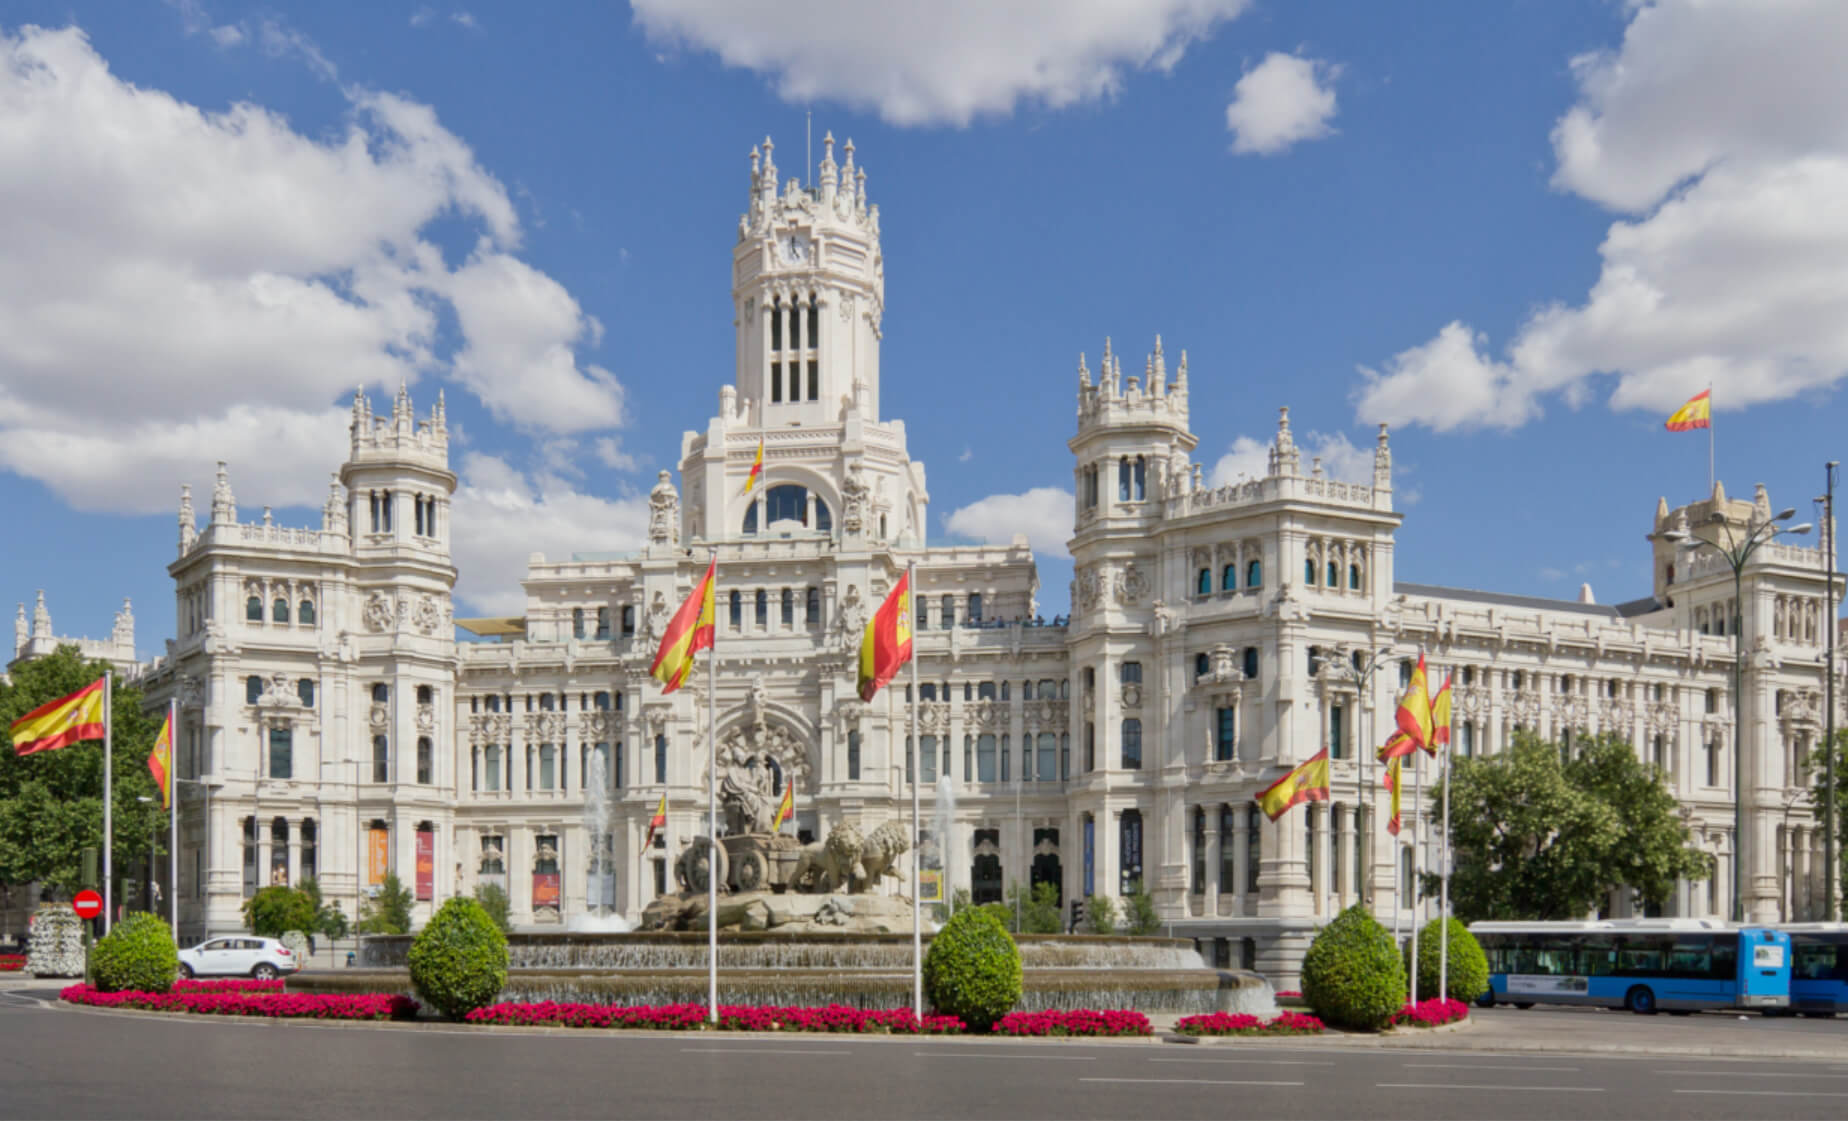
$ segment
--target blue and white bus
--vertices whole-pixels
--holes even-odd
[[[1573,922],[1483,922],[1469,926],[1488,958],[1492,986],[1481,1003],[1511,1003],[1522,1009],[1537,1003],[1564,1003],[1628,1009],[1643,1014],[1664,1010],[1684,1012],[1708,1009],[1782,1010],[1790,1005],[1791,939],[1783,930],[1735,926],[1715,920],[1664,919]]]
[[[1781,924],[1778,929],[1790,937],[1792,946],[1791,1010],[1808,1016],[1825,1016],[1848,1011],[1848,924],[1840,923]]]

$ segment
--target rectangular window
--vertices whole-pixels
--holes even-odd
[[[1038,781],[1046,782],[1055,780],[1057,776],[1057,763],[1056,759],[1057,739],[1054,733],[1043,732],[1038,735],[1037,756],[1034,773]]]
[[[606,640],[611,637],[610,622],[610,609],[606,606],[596,608],[596,625],[594,637],[600,640]]]
[[[781,605],[780,620],[782,625],[786,627],[793,627],[795,614],[794,590],[786,588],[781,592]]]
[[[976,779],[981,782],[996,782],[996,738],[994,734],[983,734],[977,737],[976,746]]]
[[[848,732],[848,755],[847,764],[849,781],[859,781],[861,769],[861,734],[859,730],[855,729]]]
[[[1142,668],[1140,662],[1132,661],[1126,661],[1121,664],[1120,671],[1120,683],[1125,684],[1140,684],[1142,680]]]
[[[1227,706],[1215,709],[1216,731],[1214,743],[1215,761],[1229,761],[1235,757],[1236,741],[1236,708]]]
[[[1096,744],[1095,723],[1088,721],[1084,725],[1083,763],[1084,771],[1088,773],[1096,769]]]
[[[1329,758],[1334,759],[1345,759],[1347,755],[1345,716],[1345,706],[1337,703],[1330,706],[1329,715]]]
[[[983,598],[981,593],[970,593],[968,597],[968,604],[967,617],[969,622],[978,624],[983,621]]]
[[[782,403],[782,366],[780,362],[773,362],[770,367],[771,403]],[[773,330],[775,321],[773,319]]]
[[[488,745],[483,748],[482,759],[482,776],[485,780],[483,787],[487,792],[497,792],[501,790],[501,782],[503,770],[502,749],[499,745]]]
[[[430,737],[419,737],[417,744],[417,783],[427,785],[433,782],[433,745]]]
[[[1121,766],[1125,769],[1140,769],[1142,765],[1142,734],[1141,721],[1137,718],[1126,718],[1122,723],[1121,739],[1122,755]]]
[[[1002,733],[999,743],[999,752],[1000,770],[999,781],[1005,783],[1011,781],[1010,774],[1010,736]]]
[[[921,736],[920,741],[921,782],[929,784],[936,782],[937,771],[938,737],[934,736]]]
[[[819,399],[818,364],[815,360],[810,360],[808,364],[808,400],[814,401]]]
[[[654,743],[654,766],[656,783],[665,783],[667,779],[667,737],[663,734],[657,734]]]
[[[557,784],[556,747],[551,744],[542,744],[539,749],[539,775],[538,790],[554,790]]]
[[[373,736],[373,783],[386,783],[390,781],[390,750],[388,738],[382,734]]]
[[[269,728],[269,778],[285,780],[292,778],[292,730],[286,726]]]

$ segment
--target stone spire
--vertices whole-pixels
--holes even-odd
[[[1655,526],[1659,530],[1667,520],[1669,516],[1669,508],[1665,496],[1658,497],[1658,504],[1655,515]]]
[[[407,383],[401,379],[399,390],[394,398],[393,413],[393,426],[401,435],[410,435],[415,429],[415,417]]]
[[[121,609],[115,614],[112,631],[112,640],[119,647],[132,651],[134,644],[134,619],[130,599],[125,597]]]
[[[1178,395],[1185,396],[1188,388],[1188,360],[1187,351],[1183,348],[1180,358],[1174,392]]]
[[[189,484],[182,484],[178,515],[178,549],[182,555],[191,548],[197,537],[197,529],[196,516],[192,501]]]
[[[1294,476],[1300,474],[1300,453],[1294,443],[1290,427],[1288,407],[1281,407],[1278,433],[1269,455],[1269,475],[1287,475]]]
[[[774,206],[777,188],[777,169],[773,160],[774,143],[767,135],[761,147],[762,153],[762,161],[760,174],[757,184],[761,204],[767,209]]]
[[[1112,398],[1118,395],[1118,379],[1111,338],[1107,335],[1100,367],[1100,391],[1105,398]]]
[[[840,175],[840,189],[849,192],[850,204],[857,206],[859,199],[856,185],[859,178],[853,159],[854,147],[853,141],[849,137],[844,146],[844,162]]]
[[[30,628],[28,623],[24,603],[20,602],[17,609],[15,628],[15,658],[21,657],[30,638]]]
[[[211,520],[213,524],[235,524],[237,520],[235,498],[228,480],[227,465],[225,461],[218,461],[214,488]]]
[[[1758,524],[1766,524],[1772,519],[1773,512],[1765,485],[1761,482],[1755,485],[1753,504],[1753,523]]]
[[[37,591],[32,627],[32,637],[36,639],[49,639],[53,637],[51,619],[46,605],[44,591],[41,589]]]
[[[1087,366],[1085,353],[1081,352],[1078,367],[1079,382],[1081,393],[1092,388],[1091,376]]]
[[[834,141],[831,130],[824,135],[824,157],[819,166],[819,183],[824,204],[832,206],[838,185],[837,168],[833,157]]]
[[[1150,365],[1150,373],[1147,383],[1150,396],[1159,397],[1163,395],[1165,389],[1166,375],[1165,361],[1161,337],[1158,333],[1155,340],[1155,346]]]
[[[1390,489],[1392,481],[1392,457],[1390,448],[1387,424],[1382,422],[1379,426],[1374,462],[1373,485],[1376,490]]]
[[[440,435],[446,434],[446,403],[444,390],[439,388],[438,395],[433,409],[431,422],[433,432]]]
[[[347,506],[337,472],[331,475],[328,496],[324,503],[323,512],[323,530],[344,535],[348,532]]]

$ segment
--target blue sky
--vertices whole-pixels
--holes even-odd
[[[1569,597],[1587,579],[1606,602],[1646,594],[1648,524],[1658,495],[1685,502],[1706,490],[1706,439],[1661,430],[1679,400],[1715,384],[1720,477],[1734,493],[1760,482],[1807,518],[1843,417],[1834,389],[1848,365],[1848,220],[1847,7],[1831,2],[1532,0],[1401,5],[1172,0],[1051,0],[1007,6],[946,0],[931,11],[848,0],[256,5],[223,0],[140,5],[0,2],[0,493],[14,538],[0,567],[14,601],[45,588],[59,633],[104,635],[121,596],[133,596],[144,653],[171,632],[174,513],[181,481],[207,509],[214,459],[228,458],[242,517],[316,526],[356,383],[382,398],[406,377],[421,410],[444,387],[456,440],[459,613],[515,611],[526,553],[623,549],[638,539],[655,470],[675,464],[681,430],[703,427],[732,368],[728,268],[752,145],[773,134],[784,174],[800,173],[807,111],[816,137],[852,138],[882,218],[887,280],[882,401],[928,466],[935,542],[1029,531],[1041,550],[1046,614],[1065,609],[1068,454],[1077,354],[1096,360],[1107,334],[1134,373],[1156,337],[1189,352],[1197,459],[1224,478],[1250,468],[1281,407],[1338,473],[1366,472],[1374,421],[1392,421],[1402,509],[1398,578]]]

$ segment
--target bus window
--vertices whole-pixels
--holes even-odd
[[[1723,935],[1713,939],[1711,963],[1709,977],[1718,980],[1735,980],[1737,976],[1738,958],[1738,935]]]

